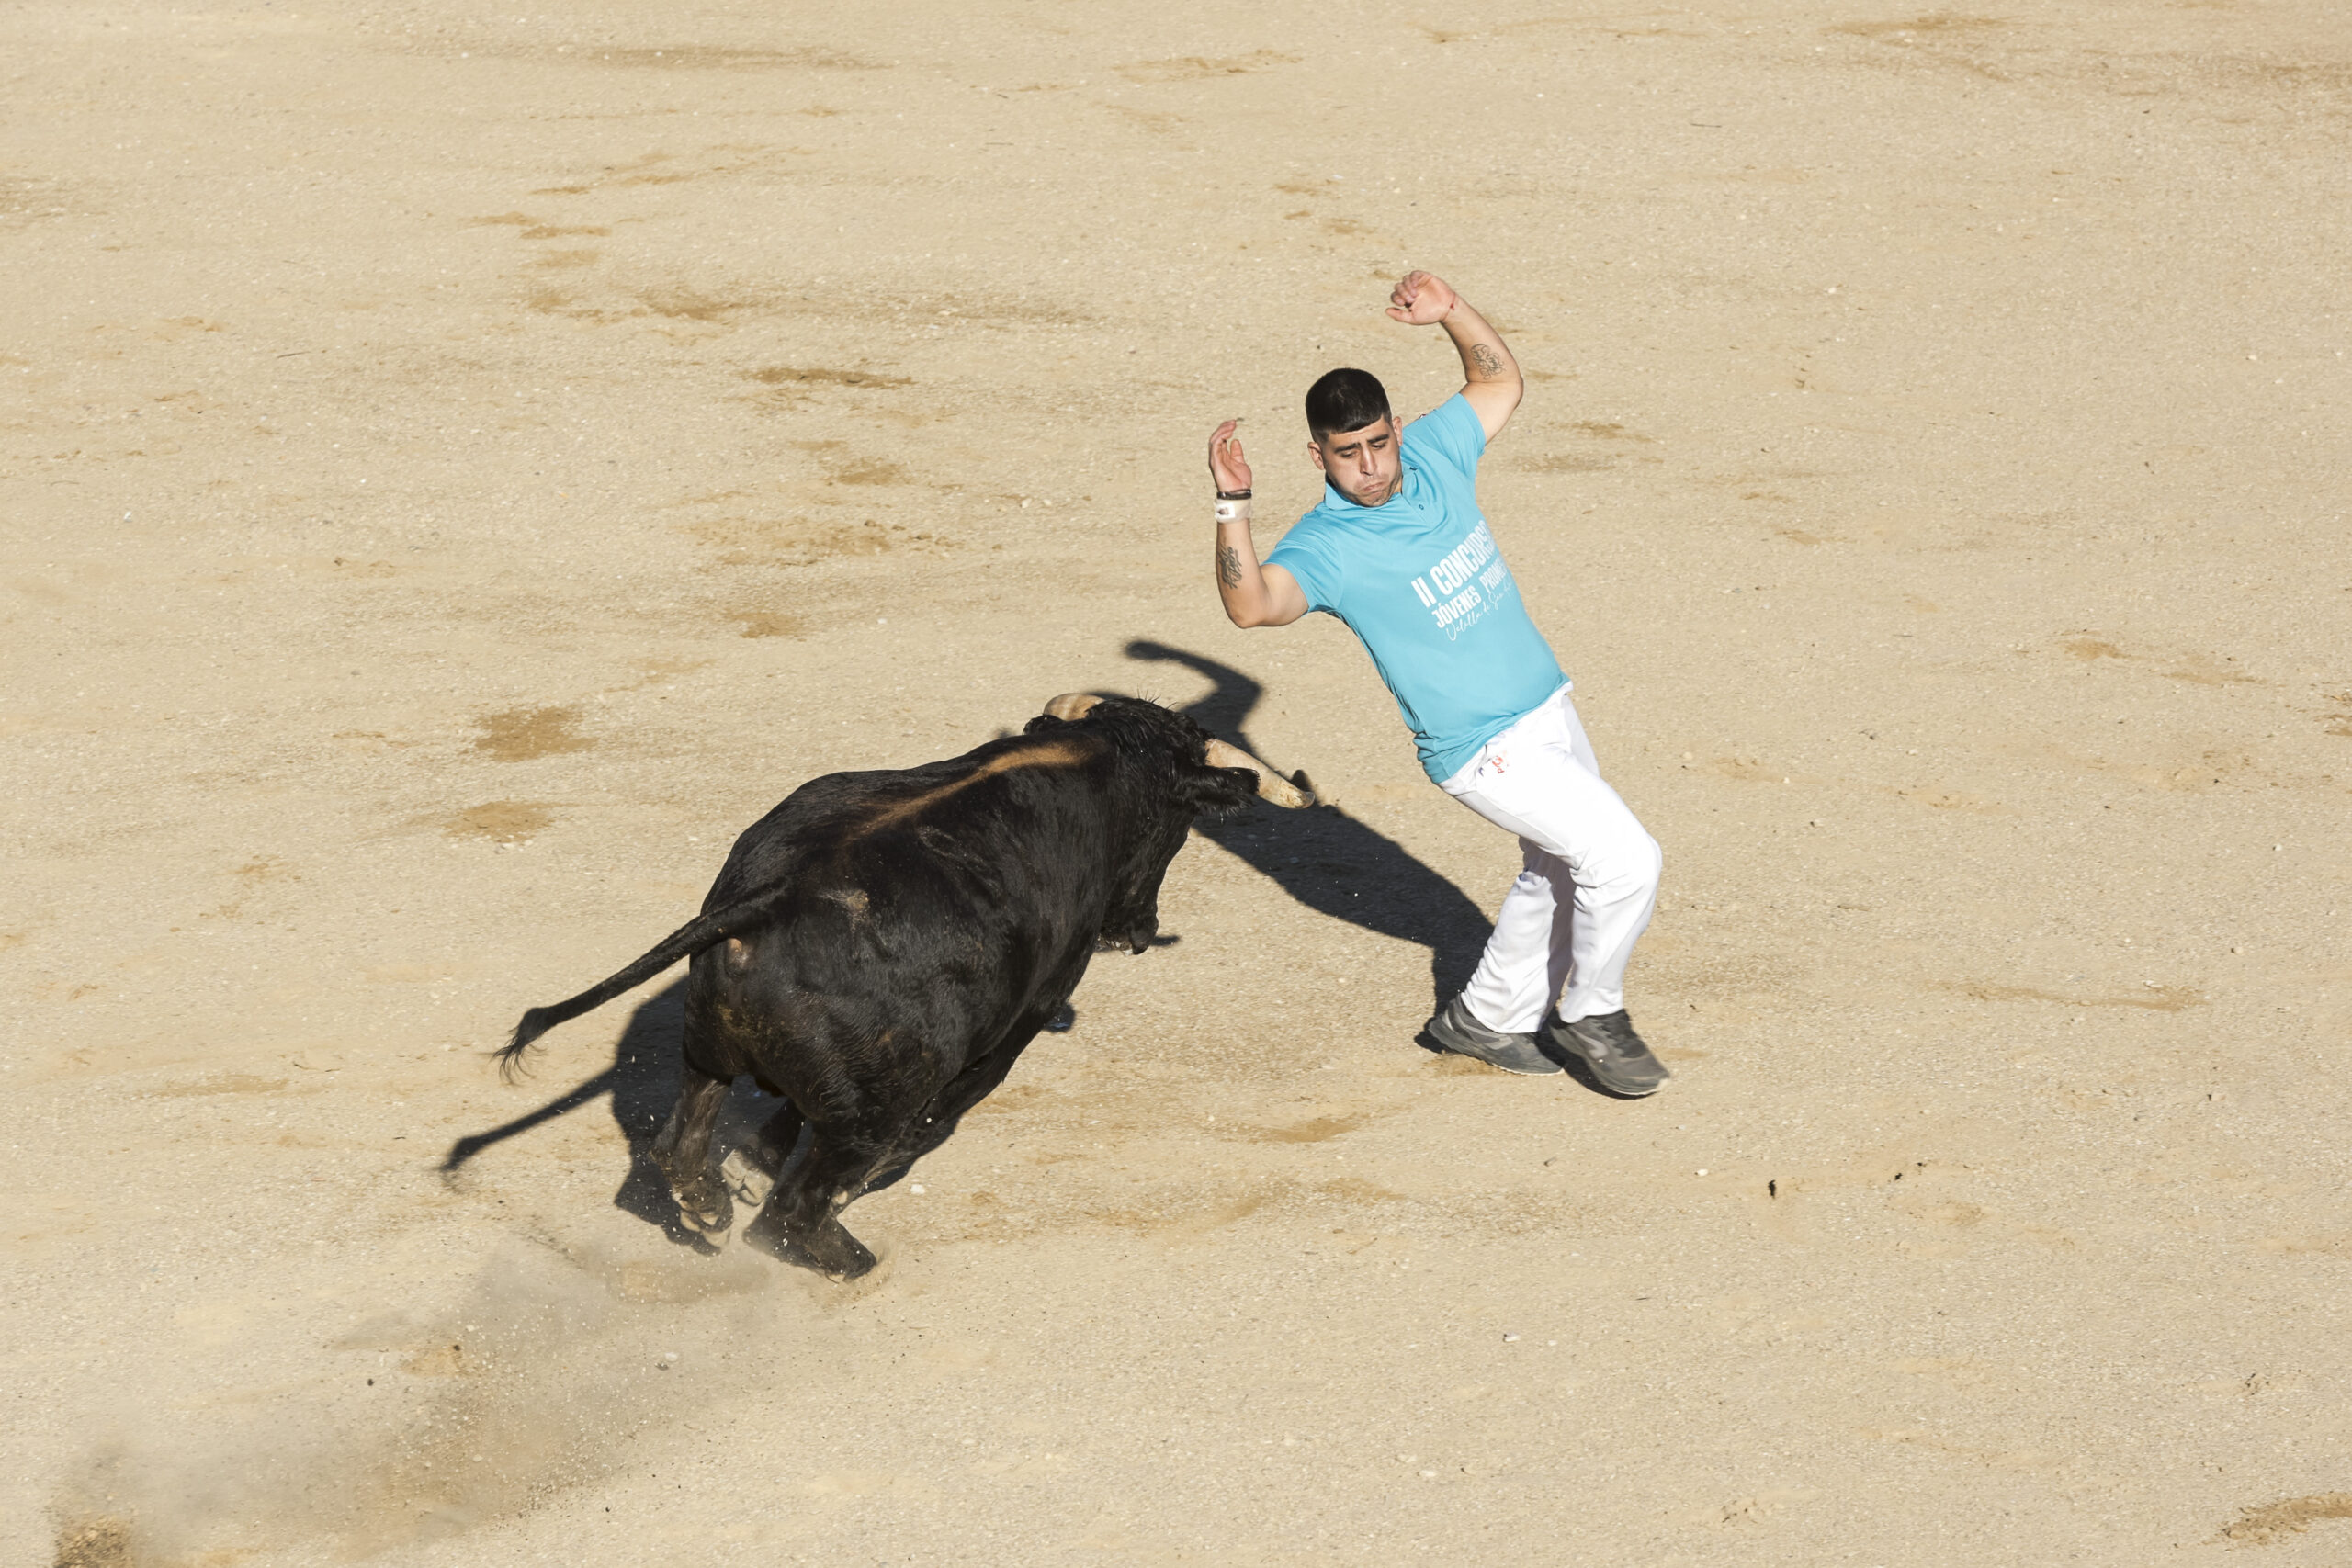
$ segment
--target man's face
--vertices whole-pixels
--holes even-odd
[[[1311,457],[1334,487],[1361,507],[1378,507],[1401,488],[1401,464],[1396,427],[1392,414],[1371,425],[1345,433],[1329,433],[1309,442]]]

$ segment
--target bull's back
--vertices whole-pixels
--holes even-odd
[[[704,904],[706,914],[754,900],[777,889],[819,879],[878,880],[935,860],[983,879],[992,871],[1031,870],[1076,883],[1108,877],[1110,757],[1098,740],[1025,736],[990,743],[963,756],[915,769],[835,773],[810,780],[740,836]]]
[[[886,1013],[927,1008],[970,1014],[973,1028],[1020,1012],[1091,949],[1110,902],[1112,829],[1106,759],[1094,745],[1023,737],[917,770],[829,775],[808,783],[741,837],[705,902],[706,914],[757,905],[767,909],[757,929],[741,935],[741,1002],[761,1009],[811,997],[846,998]]]

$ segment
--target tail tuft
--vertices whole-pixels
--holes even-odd
[[[558,1008],[542,1007],[528,1010],[515,1027],[509,1043],[496,1053],[502,1080],[510,1083],[527,1074],[526,1059],[529,1054],[537,1048],[534,1043],[564,1018]]]

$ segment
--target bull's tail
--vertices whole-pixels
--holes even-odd
[[[722,910],[697,916],[628,966],[582,993],[557,1004],[527,1010],[514,1029],[509,1043],[496,1053],[503,1079],[512,1082],[537,1040],[548,1031],[648,981],[678,962],[763,922],[772,912],[782,890],[776,890]]]

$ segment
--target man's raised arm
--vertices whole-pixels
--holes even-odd
[[[1480,420],[1487,439],[1491,442],[1505,426],[1522,398],[1525,385],[1516,362],[1496,330],[1442,280],[1425,271],[1409,272],[1392,290],[1392,304],[1387,312],[1394,319],[1410,325],[1442,324],[1460,355],[1466,378],[1461,393]]]
[[[1255,551],[1250,525],[1250,493],[1252,477],[1237,434],[1237,421],[1227,420],[1212,435],[1208,459],[1218,494],[1215,567],[1219,595],[1230,620],[1240,628],[1287,626],[1307,612],[1306,594],[1291,573],[1278,566],[1261,566]]]

